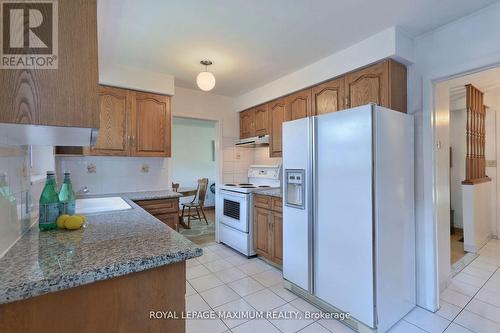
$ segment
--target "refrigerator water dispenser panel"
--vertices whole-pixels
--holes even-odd
[[[303,209],[305,209],[305,170],[301,169],[302,170],[292,169],[286,169],[285,172],[285,205],[288,206]]]

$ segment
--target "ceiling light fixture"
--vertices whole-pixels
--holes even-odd
[[[212,65],[212,62],[209,60],[204,60],[200,61],[200,63],[205,66],[205,71],[200,72],[197,76],[196,78],[196,82],[199,88],[204,91],[209,91],[213,89],[215,85],[216,82],[215,77],[212,73],[207,70],[207,66]]]

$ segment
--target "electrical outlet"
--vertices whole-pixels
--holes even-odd
[[[96,165],[93,163],[89,163],[87,166],[87,172],[90,173],[96,173]]]
[[[144,173],[148,173],[150,168],[151,167],[147,164],[143,164],[141,168],[141,172]]]
[[[239,151],[235,153],[235,158],[236,160],[240,160],[241,158],[241,154]]]

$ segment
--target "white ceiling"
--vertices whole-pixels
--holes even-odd
[[[500,95],[500,67],[496,67],[489,69],[449,80],[448,84],[450,88],[450,98],[452,101],[461,99],[465,98],[465,84],[472,84],[482,92],[491,94],[496,95]]]
[[[99,42],[100,61],[105,64],[110,62],[175,75],[177,87],[196,88],[195,77],[202,67],[198,62],[206,57],[214,62],[211,71],[216,75],[217,83],[213,93],[231,96],[238,96],[316,61],[394,25],[398,25],[412,35],[417,36],[497,1],[491,0],[286,0],[99,0]]]

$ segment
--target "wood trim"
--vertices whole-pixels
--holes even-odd
[[[486,107],[484,104],[484,93],[472,85],[469,84],[465,86],[466,90],[466,105],[467,115],[465,136],[466,138],[466,178],[463,182],[468,183],[473,182],[479,179],[487,178],[486,173],[485,146],[486,132],[485,127]]]
[[[254,108],[254,133],[256,136],[260,136],[264,135],[269,134],[270,131],[269,128],[270,119],[269,115],[268,104],[263,104]],[[262,121],[260,121],[260,117],[263,117]]]
[[[290,120],[290,114],[287,103],[286,98],[283,97],[274,101],[269,104],[269,115],[271,120],[270,131],[270,141],[269,143],[270,147],[269,152],[271,157],[282,157],[282,123],[286,121]],[[277,110],[278,107],[283,109],[282,119],[278,120],[276,113],[280,110]]]
[[[462,181],[462,185],[474,185],[483,183],[492,181],[491,180],[491,178],[487,177],[476,179],[466,180]]]
[[[364,79],[376,80],[378,85],[376,100],[371,100],[370,102],[383,106],[388,106],[389,96],[388,76],[389,76],[388,70],[389,66],[388,61],[383,61],[356,71],[350,73],[345,76],[345,93],[348,98],[345,108],[349,108],[359,106],[368,103],[368,96],[365,95],[361,104],[354,100],[353,89],[357,84],[361,84]],[[366,92],[365,88],[364,92]]]
[[[391,109],[405,113],[407,112],[407,68],[402,64],[390,59],[388,68],[389,72],[389,105]]]
[[[346,105],[345,96],[345,77],[339,77],[313,87],[311,90],[312,92],[312,106],[311,115],[318,115],[326,113],[333,112],[345,109]],[[326,103],[325,101],[319,102],[318,99],[321,95],[329,91],[334,91],[337,95],[337,105],[333,105],[330,103]]]
[[[261,195],[254,195],[254,206],[257,207],[268,209],[271,209],[271,199],[269,196]]]
[[[172,121],[171,104],[171,100],[169,96],[134,91],[130,91],[132,95],[132,103],[130,120],[131,150],[131,156],[150,157],[171,157],[171,125]],[[148,132],[143,135],[148,136],[152,136],[153,141],[155,138],[163,140],[159,146],[163,146],[158,150],[142,151],[139,147],[139,142],[144,138],[141,138],[142,133],[139,132],[140,126],[140,120],[137,107],[139,101],[152,101],[158,104],[165,104],[165,113],[161,119],[158,119],[158,122],[163,123],[164,129],[164,138],[156,137]]]
[[[185,308],[185,261],[121,276],[35,297],[20,301],[0,305],[0,332],[6,333],[25,332],[29,333],[52,332],[120,332],[124,333],[147,332],[185,332],[185,319],[151,320],[149,311],[175,311],[180,317]]]
[[[99,114],[97,97],[98,77],[97,26],[97,0],[58,0],[58,69],[53,70],[45,69],[0,69],[0,122],[86,128],[99,128]]]
[[[129,90],[106,86],[100,86],[98,90],[99,108],[99,114],[101,126],[97,141],[97,145],[99,145],[104,135],[107,135],[107,138],[111,140],[116,140],[119,138],[122,142],[123,149],[113,149],[107,141],[99,149],[97,146],[88,148],[88,154],[96,156],[129,156],[131,147],[130,146],[129,138],[130,128],[130,113],[132,105],[132,96]],[[117,125],[118,119],[116,115],[107,115],[110,117],[105,120],[103,112],[107,110],[102,104],[107,96],[111,96],[117,100],[122,100],[125,104],[123,112],[124,113],[123,124],[121,124],[123,131],[122,135],[116,131],[113,131],[113,126]]]
[[[311,89],[306,89],[301,91],[294,93],[286,97],[286,101],[289,115],[289,120],[294,120],[307,117],[312,115],[311,98]]]

